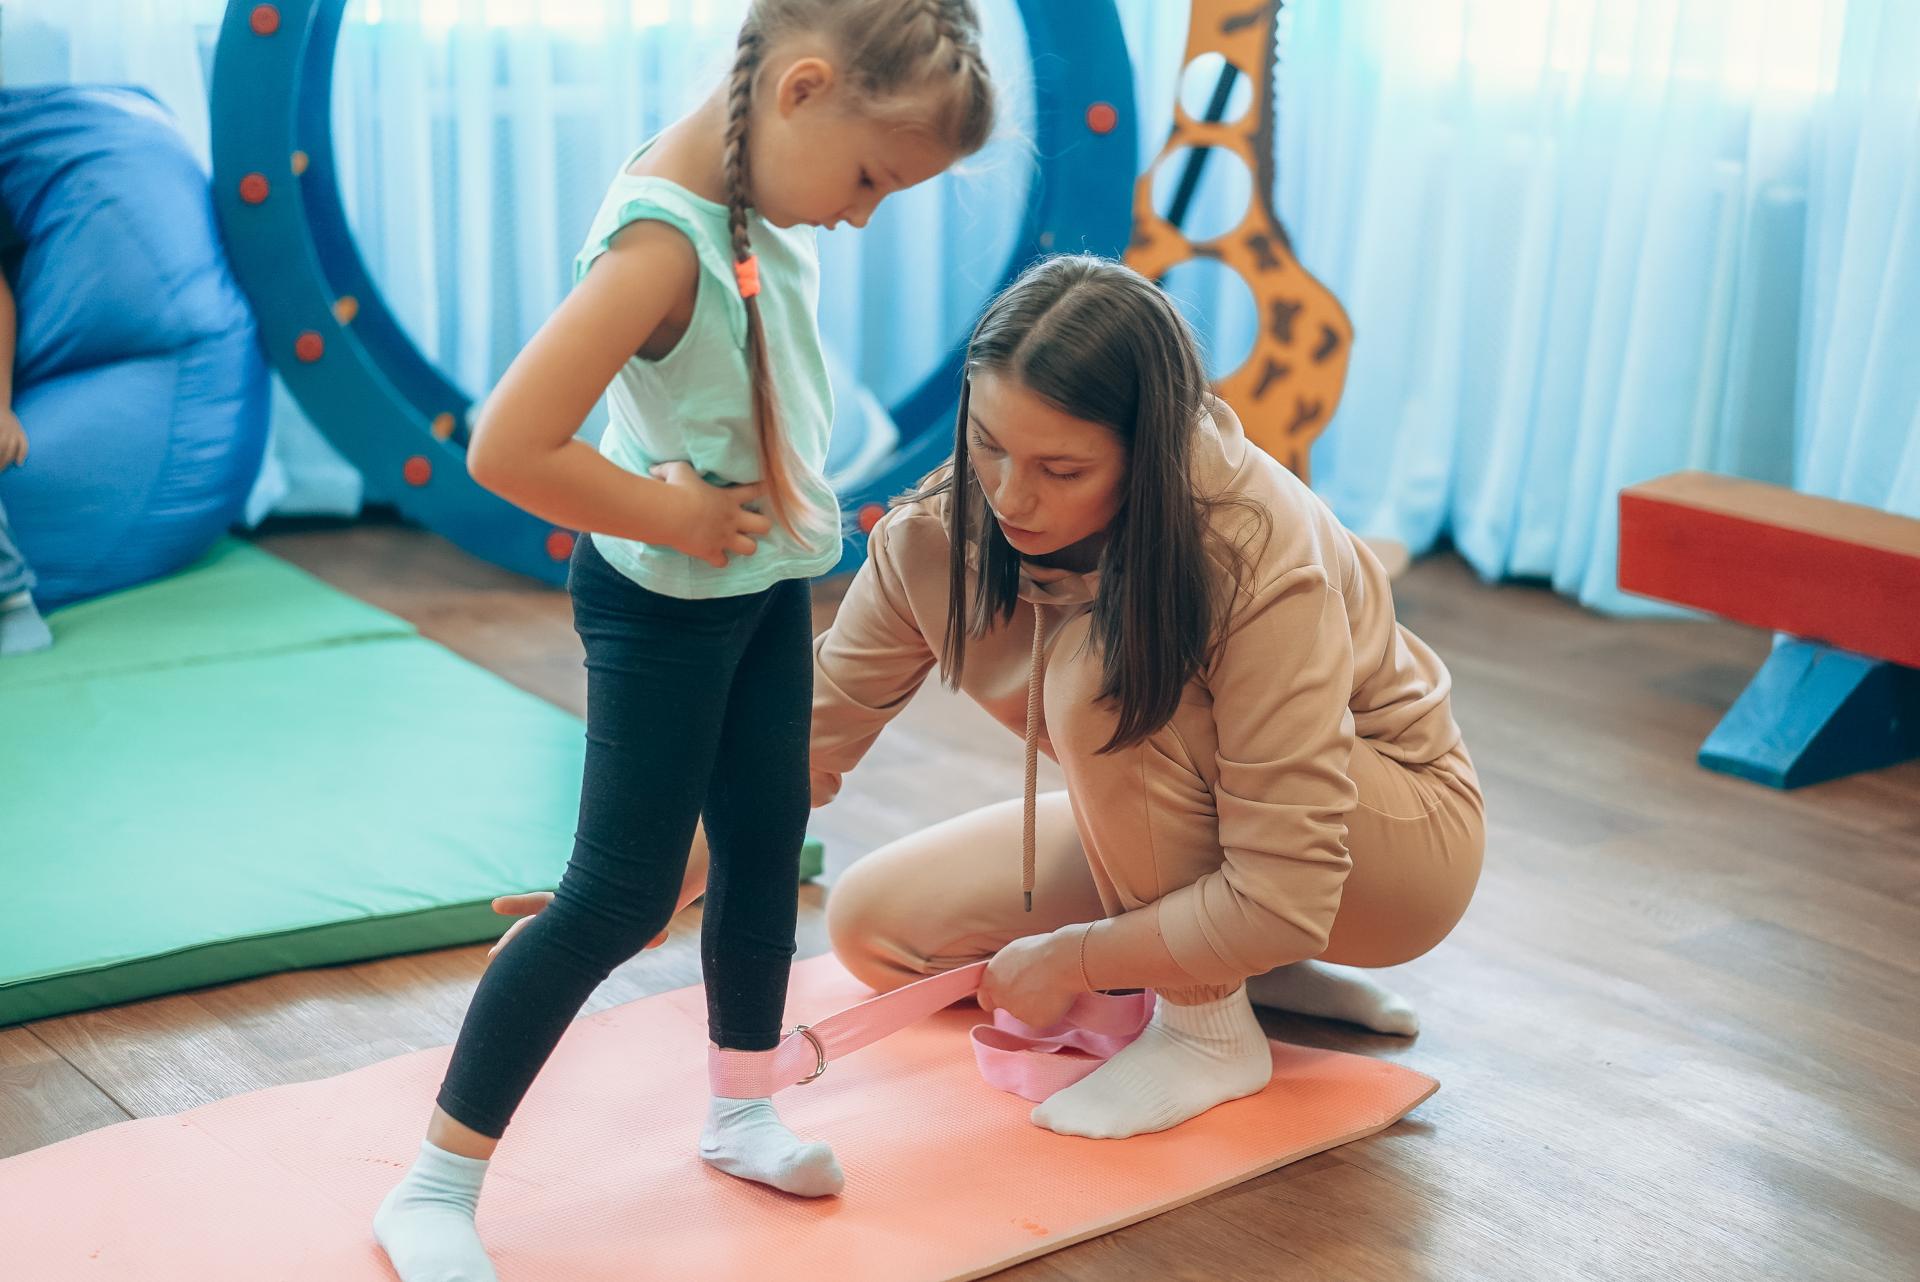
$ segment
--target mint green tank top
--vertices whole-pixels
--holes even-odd
[[[735,280],[727,206],[704,199],[668,179],[625,172],[647,147],[628,158],[604,199],[573,268],[577,284],[622,228],[639,220],[656,220],[673,226],[693,244],[699,264],[696,300],[689,328],[667,355],[657,361],[629,358],[605,392],[609,423],[600,445],[604,457],[641,476],[663,462],[686,461],[712,484],[744,484],[762,479],[746,352],[747,314]],[[817,321],[819,266],[813,228],[780,229],[749,213],[749,241],[761,264],[759,304],[782,426],[792,447],[795,486],[813,503],[817,515],[795,535],[777,522],[752,556],[734,556],[720,569],[670,548],[594,533],[595,546],[610,564],[649,590],[688,600],[752,594],[787,579],[816,577],[835,566],[841,553],[841,528],[837,498],[823,476],[834,406]]]

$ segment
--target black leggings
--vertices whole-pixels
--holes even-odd
[[[697,820],[704,816],[712,859],[703,909],[702,957],[712,1041],[728,1049],[763,1050],[776,1046],[794,952],[799,860],[809,809],[807,764],[812,678],[810,593],[805,580],[789,580],[754,595],[687,601],[648,591],[611,567],[583,535],[572,558],[569,585],[588,672],[587,747],[575,847],[553,902],[488,966],[469,1008],[437,1101],[451,1117],[484,1135],[498,1138],[567,1027],[595,988],[669,924],[682,884]]]

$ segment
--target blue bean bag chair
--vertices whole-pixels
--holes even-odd
[[[229,273],[205,175],[165,109],[148,94],[131,89],[59,86],[0,90],[0,204],[16,238],[2,265],[20,313],[13,404],[30,439],[28,463],[0,473],[0,498],[20,551],[37,575],[36,601],[45,609],[161,577],[197,560],[236,522],[260,467],[267,436],[269,379],[248,304]]]

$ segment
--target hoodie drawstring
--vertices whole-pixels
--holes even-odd
[[[1038,737],[1044,665],[1044,622],[1041,605],[1037,600],[1033,604],[1033,635],[1025,729],[1025,768],[1022,883],[1025,911],[1031,912],[1036,875],[1036,809],[1038,761]]]

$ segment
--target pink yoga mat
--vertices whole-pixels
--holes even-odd
[[[832,1142],[849,1176],[844,1195],[809,1202],[712,1172],[695,1155],[705,1104],[705,998],[697,986],[629,1004],[578,1022],[533,1090],[491,1169],[478,1225],[505,1282],[588,1282],[643,1277],[762,1281],[773,1276],[856,1282],[936,1282],[974,1278],[1122,1226],[1391,1125],[1437,1089],[1430,1077],[1361,1056],[1272,1044],[1277,1076],[1266,1091],[1161,1134],[1108,1142],[1056,1136],[1029,1123],[1030,1104],[981,1082],[966,1037],[979,1011],[954,1007],[832,1065],[822,1080],[780,1095],[782,1115],[801,1134]],[[445,1049],[414,1053],[331,1079],[251,1093],[175,1116],[127,1122],[0,1162],[0,1276],[43,1282],[119,1279],[159,1282],[374,1282],[394,1276],[370,1235],[371,1213],[412,1157],[448,1054]],[[870,995],[829,957],[796,966],[788,1017],[805,1023]]]

